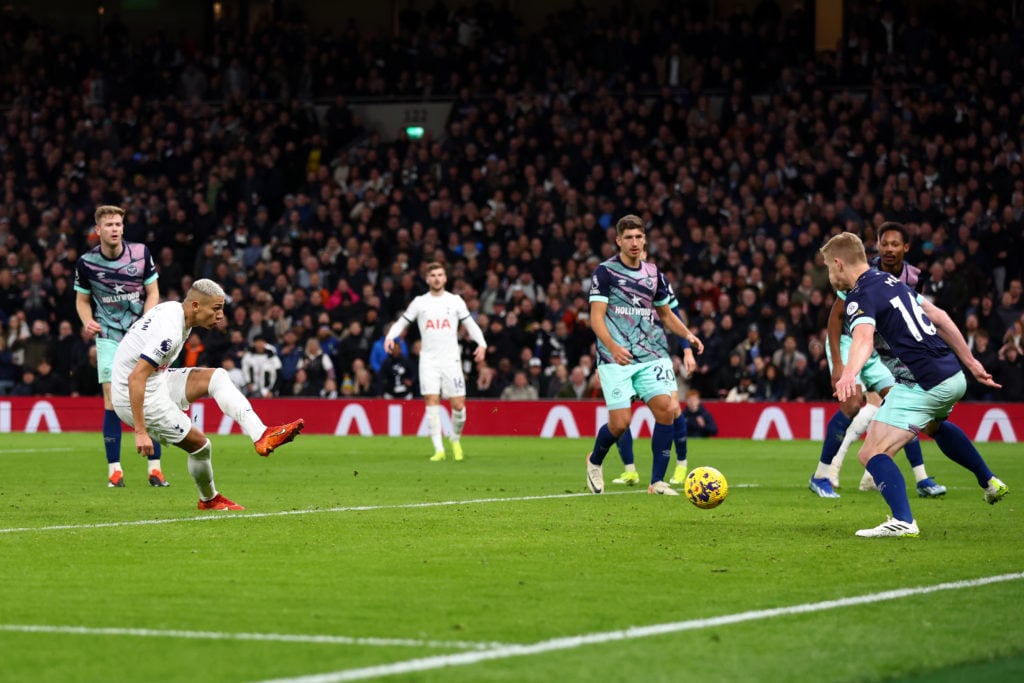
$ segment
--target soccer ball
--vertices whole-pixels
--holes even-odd
[[[685,493],[688,499],[697,507],[703,509],[712,509],[721,504],[727,496],[728,490],[728,482],[722,473],[713,467],[698,467],[688,474],[685,481]]]

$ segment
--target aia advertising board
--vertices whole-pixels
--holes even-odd
[[[284,423],[302,417],[306,421],[305,433],[345,436],[427,436],[423,401],[296,399],[255,399],[253,406],[267,424]],[[603,402],[587,401],[467,401],[466,436],[593,437],[608,415]],[[719,424],[719,437],[764,440],[823,439],[827,422],[836,409],[837,403],[725,403],[709,401],[704,403]],[[102,419],[102,399],[96,398],[28,397],[0,399],[0,433],[75,432],[99,432]],[[1024,404],[962,403],[955,408],[951,418],[975,441],[1015,443],[1024,438]],[[241,433],[235,422],[222,414],[214,401],[205,398],[190,407],[191,419],[207,434]],[[638,437],[649,437],[654,420],[647,407],[637,403],[633,408],[632,431]],[[446,433],[450,428],[450,416],[444,403],[442,413]]]

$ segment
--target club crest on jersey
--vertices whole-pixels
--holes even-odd
[[[442,319],[427,319],[426,324],[426,330],[432,330],[452,329],[451,321],[446,318]]]
[[[651,277],[645,277],[642,282],[643,287],[647,289],[654,289],[654,282]]]
[[[134,275],[138,274],[138,267],[133,263],[127,266],[126,271],[129,275]]]

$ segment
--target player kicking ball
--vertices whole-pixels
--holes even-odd
[[[225,291],[208,278],[195,281],[182,302],[169,301],[155,306],[133,324],[120,344],[114,357],[112,385],[112,402],[119,418],[134,427],[136,451],[146,458],[153,453],[154,439],[177,446],[188,453],[188,469],[199,491],[198,510],[241,510],[245,508],[220,494],[214,485],[211,442],[183,411],[193,402],[207,396],[214,399],[224,414],[233,418],[251,438],[259,455],[267,456],[277,448],[293,440],[302,430],[304,422],[301,418],[288,424],[267,427],[255,412],[248,400],[235,386],[225,370],[199,367],[169,368],[180,352],[193,327],[211,328],[224,317]]]

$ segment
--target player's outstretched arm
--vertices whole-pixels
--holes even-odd
[[[953,351],[962,364],[980,383],[993,388],[1001,388],[1001,385],[994,381],[993,377],[974,356],[959,329],[946,312],[926,299],[922,299],[921,306],[925,313],[938,330],[939,335]]]

